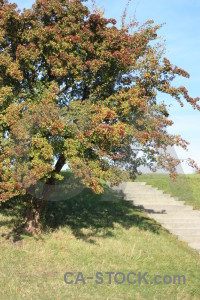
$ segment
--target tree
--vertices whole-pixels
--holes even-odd
[[[115,19],[106,19],[101,12],[96,9],[92,14],[82,0],[37,0],[31,9],[20,12],[15,4],[11,4],[6,1],[0,1],[0,137],[1,141],[0,156],[0,200],[5,201],[21,195],[26,196],[27,208],[24,228],[29,232],[38,232],[39,219],[57,179],[62,180],[60,173],[66,162],[75,176],[81,179],[82,183],[96,193],[102,193],[101,179],[117,184],[121,179],[134,176],[141,164],[152,166],[152,162],[169,171],[173,178],[176,174],[176,167],[179,162],[168,154],[167,147],[176,145],[186,148],[188,143],[179,136],[167,134],[167,128],[172,125],[166,104],[157,101],[157,91],[170,95],[182,105],[184,100],[191,104],[194,109],[199,109],[198,98],[191,98],[185,87],[173,87],[172,82],[176,75],[190,77],[187,72],[171,64],[169,60],[163,56],[163,49],[157,41],[157,32],[161,26],[148,21],[141,26],[134,21],[117,29]],[[37,197],[38,182],[40,185],[40,197]],[[138,150],[143,153],[143,157],[137,158]]]

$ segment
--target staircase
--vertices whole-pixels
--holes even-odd
[[[175,235],[181,240],[187,242],[190,247],[197,250],[200,254],[200,211],[193,210],[192,206],[185,205],[183,201],[179,201],[177,197],[172,197],[168,194],[165,194],[161,191],[143,182],[124,182],[117,186],[112,188],[117,191],[122,195],[123,195],[125,200],[130,201],[135,206],[143,210],[147,213],[149,217],[154,219],[158,222],[170,232]]]

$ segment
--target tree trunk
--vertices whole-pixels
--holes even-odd
[[[40,214],[38,210],[32,207],[28,207],[26,211],[25,222],[23,228],[25,232],[32,234],[38,234],[39,232],[39,224]]]
[[[41,214],[43,213],[47,203],[48,199],[48,198],[54,190],[55,188],[55,183],[56,181],[54,175],[47,180],[47,181],[43,188],[42,197],[38,200],[35,196],[34,198],[35,192],[35,188],[33,185],[29,190],[29,194],[27,194],[28,202],[27,201],[28,206],[25,213],[25,219],[23,227],[24,231],[30,234],[36,234],[40,233],[40,224]],[[55,173],[59,174],[62,168],[65,163],[65,155],[61,154],[55,166],[54,174]]]
[[[35,198],[31,195],[28,195],[28,207],[26,208],[25,215],[25,220],[23,225],[23,229],[26,233],[33,234],[39,234],[40,232],[40,223],[41,215],[43,212],[46,205],[46,201],[42,201]]]

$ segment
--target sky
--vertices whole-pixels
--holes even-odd
[[[130,17],[134,17],[141,23],[153,18],[156,24],[166,24],[160,29],[160,34],[165,39],[166,49],[166,57],[174,64],[186,70],[190,75],[190,79],[180,78],[175,82],[176,86],[183,85],[188,89],[189,93],[192,97],[200,96],[200,25],[200,0],[132,0],[127,11],[127,22]],[[175,122],[173,126],[169,131],[170,133],[179,134],[191,144],[188,147],[188,152],[178,148],[174,149],[178,158],[184,159],[190,157],[194,159],[200,167],[200,111],[194,111],[187,103],[183,108],[173,99],[163,95],[162,100],[172,103],[170,110],[171,119]],[[106,11],[104,16],[110,18],[115,18],[120,26],[122,14],[126,5],[127,1],[117,0],[96,0],[97,6]],[[33,0],[17,0],[9,2],[15,2],[20,9],[26,8],[30,8],[34,2]],[[186,165],[182,163],[183,173],[191,173],[194,171]],[[87,3],[91,8],[91,0]]]

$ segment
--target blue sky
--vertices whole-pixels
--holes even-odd
[[[169,58],[172,63],[177,65],[190,73],[190,79],[181,78],[176,81],[176,85],[185,85],[192,97],[200,96],[200,25],[200,0],[132,0],[129,6],[127,20],[129,20],[129,16],[135,16],[139,22],[143,22],[149,19],[153,19],[158,24],[166,23],[160,31],[160,35],[164,36],[166,43],[166,57]],[[174,126],[170,129],[170,133],[175,133],[180,134],[191,144],[188,148],[188,152],[176,149],[177,155],[180,158],[192,157],[194,159],[200,164],[200,155],[199,151],[200,147],[200,112],[192,110],[189,105],[185,105],[183,109],[172,99],[167,98],[164,95],[161,99],[169,101],[174,105],[170,108],[171,118],[174,122]],[[105,16],[115,18],[120,24],[121,20],[121,16],[127,1],[117,0],[96,0],[97,6],[105,10]],[[23,7],[30,8],[34,2],[33,0],[18,0],[9,2],[16,2],[21,10]],[[192,172],[192,170],[183,164],[184,173]],[[92,3],[89,0],[89,5]]]

